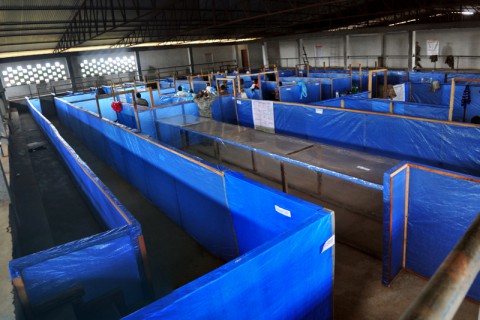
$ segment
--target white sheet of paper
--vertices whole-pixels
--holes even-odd
[[[396,97],[392,99],[395,101],[405,101],[405,84],[398,84],[400,85],[395,85],[393,86],[396,96]]]
[[[273,101],[252,100],[252,109],[254,125],[255,129],[256,129],[268,132],[275,132],[274,118]]]
[[[439,54],[439,41],[437,40],[427,40],[427,54],[428,56],[437,55]]]

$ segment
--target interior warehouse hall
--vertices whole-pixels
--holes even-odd
[[[353,319],[357,320],[412,319],[479,319],[480,285],[480,41],[480,4],[476,1],[364,1],[187,0],[167,1],[101,0],[1,0],[0,5],[0,179],[0,320],[172,319]]]

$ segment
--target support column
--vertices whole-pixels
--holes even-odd
[[[349,45],[350,36],[349,35],[345,35],[344,40],[344,53],[343,51],[344,57],[344,67],[345,71],[347,69],[349,65],[348,63]]]
[[[382,34],[382,40],[381,61],[379,61],[379,66],[380,68],[384,68],[388,67],[386,65],[386,34]]]
[[[135,50],[135,55],[136,59],[137,67],[138,72],[139,80],[141,80],[143,79],[141,63],[140,58],[139,51]]]
[[[267,42],[263,42],[262,47],[262,52],[263,64],[264,66],[268,66],[269,64],[268,57],[268,53]]]
[[[302,61],[303,51],[303,39],[297,39],[297,41],[298,63],[299,65],[303,65],[303,59]]]
[[[408,62],[408,69],[412,71],[415,65],[415,53],[416,35],[416,31],[409,31],[409,44],[408,53],[409,57]]]
[[[189,68],[190,74],[193,74],[194,72],[194,65],[193,52],[192,47],[188,47],[187,50],[188,50],[188,54]]]
[[[66,60],[68,73],[71,80],[72,87],[72,91],[76,92],[78,88],[75,80],[76,76],[76,75],[74,72],[74,71],[70,55],[66,55],[65,58]]]

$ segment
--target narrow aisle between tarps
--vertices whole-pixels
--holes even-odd
[[[105,184],[141,224],[146,245],[148,257],[156,298],[164,296],[179,287],[223,265],[224,261],[213,256],[195,241],[139,192],[93,153],[89,151],[85,145],[69,131],[62,127],[58,120],[51,120],[62,136]]]

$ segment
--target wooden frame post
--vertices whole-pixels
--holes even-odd
[[[388,69],[384,68],[383,69],[379,69],[369,70],[368,73],[368,92],[369,90],[368,98],[372,98],[373,83],[372,78],[373,73],[384,72],[384,97],[386,97],[387,79],[387,73]]]
[[[456,82],[473,82],[480,83],[480,79],[468,78],[454,78],[452,79],[450,95],[449,112],[448,121],[452,121],[453,116],[454,98],[455,92]]]

